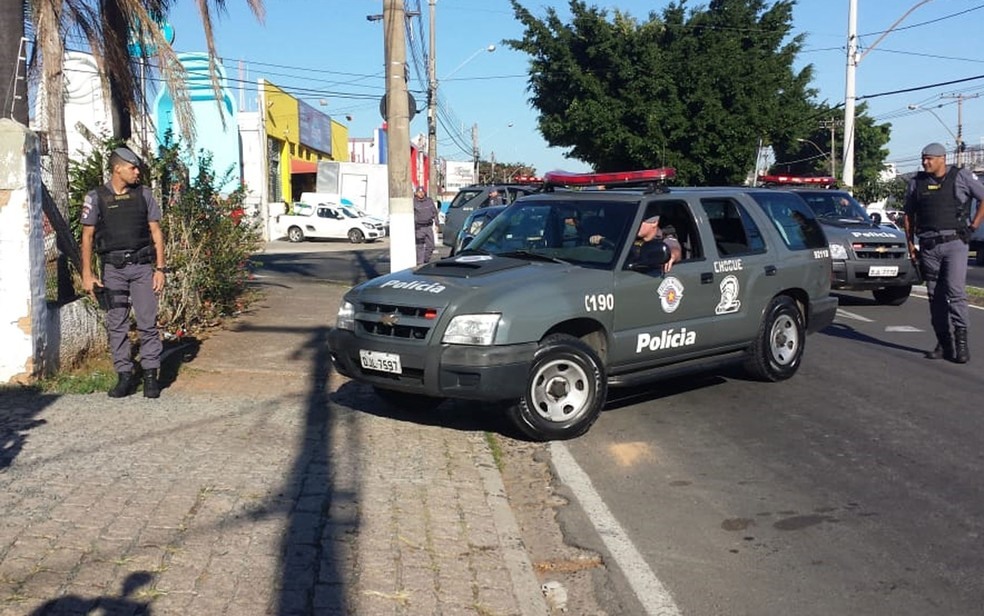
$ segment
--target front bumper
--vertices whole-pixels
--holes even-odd
[[[837,297],[832,296],[828,296],[824,298],[810,301],[807,331],[810,334],[816,333],[830,325],[834,320],[839,301]]]
[[[915,285],[921,282],[916,269],[909,259],[894,259],[881,261],[853,260],[844,261],[836,259],[833,263],[831,285],[832,289],[849,290],[871,290],[894,286]],[[870,274],[872,267],[886,267],[898,267],[897,275],[891,276],[879,276]]]
[[[528,343],[503,346],[423,345],[404,343],[397,341],[378,341],[357,337],[352,331],[333,329],[328,334],[328,347],[333,364],[340,373],[355,380],[388,389],[443,398],[491,401],[517,399],[523,395],[537,343]],[[400,375],[362,368],[359,350],[399,354],[402,371]]]

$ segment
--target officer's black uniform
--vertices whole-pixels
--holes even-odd
[[[89,192],[83,205],[82,225],[95,227],[93,250],[100,256],[102,288],[93,287],[103,295],[109,344],[115,370],[119,376],[119,383],[109,392],[111,397],[122,397],[132,392],[133,384],[129,318],[131,303],[140,339],[140,357],[144,375],[144,396],[157,397],[160,391],[157,379],[162,348],[157,326],[158,300],[153,288],[156,252],[148,223],[161,220],[161,210],[149,189],[142,186],[129,186],[120,195],[108,184]],[[131,151],[120,148],[115,153],[126,162],[137,165],[139,161]]]

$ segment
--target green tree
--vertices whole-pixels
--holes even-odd
[[[610,19],[608,12],[577,0],[570,0],[571,23],[563,22],[554,9],[547,9],[545,19],[539,19],[515,0],[511,0],[515,15],[525,27],[524,38],[505,43],[530,55],[529,101],[540,112],[539,129],[549,144],[570,148],[568,155],[593,165],[597,170],[633,169],[666,165],[676,167],[680,179],[687,183],[734,183],[742,180],[754,163],[758,139],[793,141],[797,120],[811,112],[811,66],[796,72],[792,66],[803,36],[791,36],[793,0],[781,0],[770,6],[760,0],[712,0],[706,8],[688,9],[685,2],[673,2],[659,14],[651,13],[643,22],[617,10]]]

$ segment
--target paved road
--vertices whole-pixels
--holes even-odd
[[[793,380],[772,385],[748,381],[738,370],[669,381],[639,390],[617,392],[605,413],[585,438],[552,447],[554,463],[564,477],[563,459],[570,453],[575,467],[583,469],[616,522],[682,614],[707,615],[980,614],[984,605],[984,488],[984,416],[979,411],[984,388],[978,369],[984,359],[984,313],[974,310],[971,341],[975,362],[964,366],[922,358],[922,351],[933,346],[925,300],[913,298],[901,308],[877,307],[865,294],[844,294],[836,324],[808,341],[804,366]],[[569,536],[573,543],[592,541],[593,530]]]

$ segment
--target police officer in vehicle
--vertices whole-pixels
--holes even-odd
[[[642,221],[638,230],[636,239],[632,245],[628,261],[630,263],[647,260],[647,253],[652,249],[656,248],[657,244],[654,240],[661,240],[669,250],[670,258],[663,266],[663,274],[668,273],[672,268],[673,264],[681,260],[682,256],[682,246],[677,238],[675,229],[670,225],[663,229],[660,225],[661,215],[649,215]],[[594,236],[589,240],[594,243]]]
[[[129,312],[132,305],[140,340],[140,355],[143,372],[143,396],[149,398],[158,398],[160,394],[158,375],[162,346],[157,327],[158,303],[157,295],[162,292],[165,282],[164,240],[160,224],[161,210],[148,187],[139,185],[141,161],[131,149],[123,147],[114,150],[109,159],[110,181],[86,194],[82,210],[82,285],[86,292],[102,295],[101,305],[105,308],[109,345],[118,382],[107,394],[115,398],[128,396],[135,390],[136,382],[129,338]],[[101,276],[97,278],[92,272],[93,251],[99,255],[101,263]]]
[[[932,143],[923,148],[921,155],[922,172],[917,173],[907,186],[904,205],[904,223],[910,257],[916,259],[915,237],[919,239],[918,257],[930,304],[931,323],[938,341],[936,348],[925,355],[931,359],[947,358],[959,363],[967,363],[969,359],[967,336],[968,316],[968,303],[965,288],[966,283],[969,236],[984,220],[984,210],[979,210],[971,225],[967,224],[970,198],[984,199],[984,187],[968,170],[946,165],[946,149],[940,143]]]

